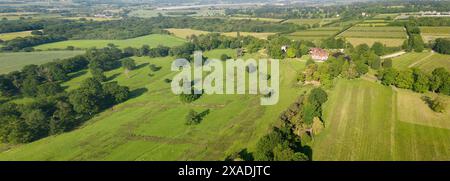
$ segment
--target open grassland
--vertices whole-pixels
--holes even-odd
[[[277,33],[261,32],[239,32],[240,36],[251,36],[261,39],[267,39],[268,36],[274,35]],[[227,33],[222,33],[222,35],[233,37],[237,37],[237,32],[225,32]]]
[[[6,41],[11,40],[18,37],[24,37],[31,36],[31,31],[20,31],[22,32],[17,32],[5,33],[1,33],[0,36],[0,40]]]
[[[279,22],[283,21],[283,19],[267,18],[251,17],[230,17],[230,19],[243,20],[248,20],[259,21],[274,22]]]
[[[404,43],[405,39],[401,39],[385,38],[345,38],[346,40],[354,46],[356,46],[362,44],[366,44],[370,46],[372,46],[374,42],[379,42],[389,47],[396,47],[400,46]]]
[[[144,36],[130,39],[120,40],[71,40],[59,42],[52,43],[40,45],[33,48],[42,50],[61,49],[66,49],[69,45],[79,49],[86,49],[94,47],[100,48],[105,47],[112,43],[113,44],[121,48],[130,47],[135,47],[137,48],[143,45],[148,45],[151,47],[155,47],[159,45],[170,46],[175,46],[183,44],[185,40],[178,37],[168,35],[158,34],[153,34]]]
[[[330,23],[336,20],[338,20],[338,18],[327,18],[319,19],[321,18],[318,18],[314,19],[289,19],[283,22],[286,23],[290,23],[302,25],[307,25],[312,26],[316,24],[320,26]]]
[[[39,51],[37,52],[26,52],[4,53],[0,53],[0,74],[4,74],[12,71],[19,70],[25,65],[34,64],[38,65],[52,61],[56,59],[62,59],[72,57],[84,53],[83,51]]]
[[[434,40],[438,38],[450,38],[450,27],[448,26],[446,27],[420,27],[422,37],[424,41],[425,42],[429,42]]]
[[[389,14],[379,14],[373,17],[373,19],[395,19],[398,15],[399,17],[399,14],[393,13]]]
[[[394,47],[401,46],[407,37],[406,33],[403,27],[362,27],[354,26],[349,29],[338,35],[338,37],[343,37],[354,46],[365,43],[369,45],[373,44],[375,42],[380,42],[390,47]]]
[[[320,135],[316,136],[312,144],[314,160],[450,160],[450,129],[440,127],[435,125],[447,125],[450,123],[442,123],[442,119],[448,118],[450,110],[437,116],[431,112],[424,101],[420,102],[420,94],[408,93],[401,91],[397,91],[393,88],[376,83],[364,80],[339,80],[335,88],[330,94],[328,102],[324,105],[324,120],[326,125],[325,129]],[[413,112],[421,113],[425,111],[430,116],[428,120],[421,120],[417,117],[405,116],[403,115]],[[411,106],[410,100],[414,101],[417,105]],[[418,125],[415,123],[423,121]]]
[[[130,79],[125,76],[120,68],[106,73],[111,80],[130,87],[132,91],[132,98],[127,101],[101,113],[76,130],[47,138],[28,144],[3,149],[0,153],[0,160],[223,160],[227,154],[249,147],[249,151],[253,151],[259,138],[270,130],[271,126],[277,122],[279,113],[286,109],[306,88],[298,87],[296,77],[304,68],[304,62],[298,61],[280,61],[280,100],[276,106],[261,106],[257,95],[204,95],[198,100],[189,104],[181,103],[178,96],[173,94],[170,89],[170,84],[163,80],[172,79],[176,72],[171,72],[170,67],[173,57],[162,58],[134,57],[139,67],[129,73]],[[185,117],[191,108],[199,112],[209,109],[209,113],[198,126],[185,126]],[[155,64],[163,69],[152,73],[148,67],[149,64]],[[72,80],[68,82],[68,86],[75,86]],[[85,73],[82,77],[86,78],[90,73]],[[211,54],[222,54],[217,51]]]
[[[34,19],[42,19],[55,18],[59,18],[63,17],[59,14],[40,13],[32,12],[21,12],[19,13],[0,13],[0,19],[6,18],[9,20],[18,20],[22,18],[29,19],[29,18]]]
[[[191,10],[168,10],[148,9],[140,9],[134,10],[129,13],[128,12],[128,16],[133,17],[148,18],[152,17],[156,17],[160,14],[164,15],[165,16],[188,16],[205,18],[210,17],[219,17],[224,15],[224,10],[222,9],[217,9],[199,8],[201,9]],[[188,15],[183,15],[183,13],[188,13]]]
[[[395,58],[393,58],[393,67],[399,69],[405,69],[415,67],[419,68],[427,72],[432,72],[435,68],[442,67],[447,68],[445,69],[450,70],[450,55],[439,54],[434,52],[424,52],[418,53],[414,52],[410,52]]]
[[[288,38],[295,40],[320,40],[328,38],[333,36],[341,30],[343,28],[337,27],[323,27],[319,28],[316,28],[307,30],[299,31],[292,33],[287,35]]]
[[[165,29],[168,31],[174,35],[174,36],[185,39],[189,36],[193,35],[197,35],[208,34],[211,32],[206,31],[190,29],[181,29],[172,28],[168,29]]]

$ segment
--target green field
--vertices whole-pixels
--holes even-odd
[[[371,46],[375,42],[379,42],[385,44],[386,46],[393,47],[401,46],[406,39],[407,35],[403,27],[368,27],[354,26],[349,29],[338,35],[338,37],[343,37],[354,46],[365,43]]]
[[[69,46],[73,46],[80,49],[87,49],[93,47],[101,48],[106,46],[111,43],[121,48],[129,47],[135,47],[137,48],[143,45],[148,45],[151,47],[155,47],[159,45],[170,46],[175,46],[183,44],[185,40],[178,37],[168,35],[156,34],[153,34],[145,36],[130,39],[120,40],[71,40],[59,42],[52,43],[40,45],[33,48],[43,50],[60,49],[64,49]]]
[[[62,59],[72,57],[76,55],[83,54],[83,51],[39,51],[35,52],[27,52],[5,53],[0,53],[0,74],[4,74],[12,71],[19,70],[25,65],[34,64],[38,65],[52,61],[56,59]]]
[[[16,146],[11,149],[1,147],[0,160],[223,160],[228,154],[246,148],[252,151],[259,137],[267,133],[278,120],[279,113],[288,107],[296,97],[307,88],[298,87],[296,79],[298,74],[304,69],[304,61],[280,61],[280,102],[274,106],[260,106],[259,96],[253,95],[204,95],[198,100],[190,104],[182,104],[177,96],[170,91],[170,84],[163,82],[167,78],[171,79],[176,74],[169,69],[173,58],[156,58],[140,57],[135,59],[138,65],[155,64],[162,67],[161,71],[155,72],[153,76],[149,76],[150,70],[147,66],[143,66],[130,72],[130,79],[125,76],[122,69],[118,69],[107,72],[108,77],[112,77],[122,85],[129,86],[133,92],[134,98],[103,112],[76,130],[56,136],[52,136],[29,144]],[[191,108],[197,111],[204,111],[210,108],[210,112],[198,126],[185,126],[185,116]],[[205,53],[209,56],[230,52],[234,50],[216,50],[219,52]],[[71,80],[66,84],[71,87],[77,85]],[[86,78],[90,74],[86,73],[80,77]]]
[[[31,31],[23,31],[19,32],[5,33],[0,34],[0,40],[6,41],[11,40],[18,37],[22,37],[31,36]]]
[[[448,121],[450,110],[448,106],[445,115],[437,115],[426,105],[424,101],[420,101],[421,94],[405,92],[407,90],[396,90],[393,88],[376,83],[364,80],[339,80],[335,88],[330,94],[329,100],[324,107],[324,120],[326,125],[325,129],[320,135],[316,136],[312,144],[313,151],[313,160],[450,160],[450,129],[442,126],[448,126],[449,122],[443,123],[444,120]],[[412,115],[404,116],[411,112],[421,113],[429,115],[426,120]],[[414,106],[411,106],[411,102],[414,102]],[[444,125],[436,127],[434,125]],[[448,103],[450,99],[446,99]]]
[[[287,37],[294,40],[307,40],[311,41],[316,40],[322,40],[331,37],[337,33],[343,28],[340,27],[323,27],[319,28],[315,28],[307,30],[299,31],[289,34],[285,37]]]
[[[240,34],[240,36],[252,36],[256,38],[263,39],[267,39],[268,37],[269,36],[274,35],[277,33],[263,32],[239,32]],[[233,37],[237,37],[237,32],[225,32],[227,33],[222,33],[222,35]]]
[[[168,31],[174,35],[174,36],[185,39],[189,36],[194,35],[198,36],[199,35],[205,34],[209,34],[210,32],[200,30],[188,29],[181,29],[172,28],[168,29],[165,29]]]
[[[424,41],[425,42],[429,42],[434,40],[438,38],[450,38],[450,27],[448,26],[446,27],[420,27],[422,37]]]
[[[320,26],[330,23],[336,20],[338,20],[338,18],[325,18],[321,19],[318,18],[314,19],[289,19],[283,22],[286,23],[292,23],[302,25],[307,25],[312,26],[316,24],[318,24]]]
[[[414,52],[410,52],[408,53],[403,55],[395,58],[393,58],[393,64],[394,68],[400,69],[404,69],[408,68],[417,67],[427,72],[432,72],[435,68],[442,67],[447,68],[445,69],[450,70],[450,55],[447,55],[430,52],[424,52],[418,53]]]

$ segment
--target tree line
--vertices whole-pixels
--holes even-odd
[[[7,143],[24,143],[34,141],[44,137],[72,130],[99,112],[128,99],[130,94],[129,87],[121,86],[116,82],[106,82],[104,83],[95,76],[84,80],[78,88],[69,92],[65,91],[61,83],[69,79],[73,73],[91,67],[101,68],[106,70],[111,69],[118,64],[120,64],[120,59],[124,57],[122,51],[111,47],[101,49],[91,49],[84,55],[80,55],[75,57],[39,65],[29,65],[24,67],[21,71],[17,71],[4,75],[0,75],[0,94],[11,99],[23,97],[33,97],[32,103],[16,104],[10,101],[0,105],[0,141]]]

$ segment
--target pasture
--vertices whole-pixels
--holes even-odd
[[[185,39],[189,36],[194,35],[199,36],[197,35],[208,34],[211,32],[206,31],[190,29],[183,29],[171,28],[169,29],[165,29],[168,31],[174,35],[174,36]]]
[[[0,53],[0,74],[8,73],[16,70],[20,70],[23,66],[31,64],[35,64],[37,65],[45,63],[52,61],[56,59],[62,59],[72,57],[76,55],[83,54],[85,51],[38,51],[34,52],[24,52],[4,53]]]
[[[0,160],[223,160],[227,155],[245,148],[254,149],[259,137],[267,133],[278,120],[279,113],[288,107],[296,97],[307,88],[298,87],[296,80],[297,75],[304,67],[304,62],[296,61],[280,61],[280,68],[280,102],[274,106],[260,106],[258,95],[204,95],[198,100],[189,104],[180,102],[179,97],[171,92],[169,83],[164,82],[165,79],[172,79],[176,73],[170,71],[172,57],[163,58],[133,57],[137,62],[138,68],[130,72],[130,78],[125,77],[121,68],[107,72],[107,76],[118,82],[131,88],[133,98],[99,114],[76,130],[47,138],[28,144],[3,149],[0,153]],[[198,126],[185,126],[185,116],[191,108],[200,112],[210,109],[209,113]],[[155,64],[163,69],[153,72],[148,68],[148,64]],[[88,73],[79,77],[88,77]]]
[[[17,32],[5,33],[1,33],[0,36],[0,40],[6,41],[14,39],[18,37],[24,37],[31,36],[31,31],[20,31],[22,32]]]
[[[239,32],[240,36],[251,36],[261,39],[267,39],[268,36],[274,35],[277,33],[261,32]],[[228,32],[224,33],[220,33],[223,35],[233,37],[237,37],[237,32]]]
[[[320,26],[331,23],[332,22],[339,19],[340,18],[317,18],[313,19],[289,19],[283,22],[284,23],[290,23],[302,25],[307,25],[311,26],[316,25]]]
[[[295,32],[287,35],[288,38],[295,40],[320,40],[328,38],[333,36],[341,30],[343,28],[337,27],[322,27],[320,28],[316,28],[300,31]]]
[[[120,40],[71,40],[65,41],[46,44],[40,45],[33,48],[43,50],[61,49],[65,49],[69,46],[72,46],[78,49],[86,49],[94,47],[100,48],[108,46],[108,44],[113,44],[121,48],[130,47],[140,48],[143,45],[148,45],[151,47],[157,47],[158,45],[171,46],[175,46],[183,44],[185,40],[178,37],[168,35],[160,34],[152,34],[144,36],[130,39]]]
[[[345,80],[341,79],[337,83],[336,87],[329,94],[329,99],[324,106],[324,119],[326,127],[319,135],[315,137],[312,143],[313,153],[313,160],[450,160],[450,129],[442,127],[448,126],[448,122],[444,124],[443,119],[448,119],[450,112],[449,108],[442,115],[432,112],[425,102],[420,100],[421,94],[406,92],[408,90],[399,90],[373,82],[365,80]],[[423,120],[413,115],[422,113],[426,114],[429,119]],[[414,106],[411,106],[411,102],[414,102]],[[412,112],[416,113],[412,115],[408,114]]]
[[[450,38],[450,27],[446,26],[448,27],[420,27],[422,37],[424,41],[425,42],[427,43],[434,40],[438,38]]]
[[[429,52],[424,52],[418,53],[414,52],[410,52],[405,54],[398,57],[393,58],[393,67],[399,69],[403,69],[415,67],[419,68],[425,71],[426,72],[432,72],[435,68],[442,67],[447,68],[445,69],[450,70],[450,55],[438,54],[439,53]]]
[[[338,35],[338,37],[342,37],[346,38],[348,42],[355,46],[364,43],[366,43],[370,45],[377,41],[382,43],[389,47],[394,47],[401,46],[407,37],[406,33],[403,27],[366,27],[354,26],[345,31]]]

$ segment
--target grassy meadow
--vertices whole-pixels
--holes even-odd
[[[5,33],[1,33],[0,36],[0,40],[6,41],[14,39],[18,37],[24,37],[31,36],[31,31],[20,31],[22,32],[17,32]]]
[[[121,68],[106,73],[109,78],[131,88],[133,98],[99,114],[76,130],[63,134],[42,139],[33,143],[0,149],[0,160],[223,160],[227,155],[248,147],[250,151],[254,150],[258,138],[267,133],[278,120],[279,113],[286,109],[301,92],[308,89],[308,87],[299,87],[296,82],[297,75],[304,69],[305,61],[280,61],[280,102],[274,106],[260,106],[259,95],[204,95],[198,100],[189,104],[180,102],[179,97],[170,91],[170,84],[163,80],[172,79],[176,72],[170,72],[171,57],[161,58],[134,57],[139,67],[129,73],[130,78],[124,75]],[[210,112],[198,126],[185,126],[185,117],[191,108],[199,112],[209,110]],[[89,77],[90,73],[84,72],[85,73],[65,84],[70,88],[78,85],[78,79]],[[205,53],[209,56],[219,55],[225,52],[231,54],[234,50],[216,50],[219,52]],[[156,72],[151,72],[148,64],[155,64],[163,68]]]
[[[33,48],[43,50],[61,49],[65,49],[69,46],[72,46],[78,49],[86,49],[94,47],[100,48],[105,47],[111,43],[121,48],[130,47],[140,48],[143,45],[148,45],[151,47],[155,47],[159,45],[170,46],[175,46],[183,44],[185,40],[175,36],[159,34],[153,34],[140,37],[122,40],[69,40],[65,41],[46,44],[40,45]]]
[[[186,37],[193,35],[197,35],[208,34],[211,32],[206,31],[190,29],[183,29],[172,28],[168,29],[165,29],[174,35],[175,36],[181,38],[186,39]]]
[[[434,40],[438,38],[450,38],[450,27],[448,26],[444,27],[420,27],[422,37],[424,41],[425,42],[427,43]]]
[[[415,67],[419,68],[427,72],[432,72],[435,68],[442,67],[447,68],[445,69],[450,70],[450,55],[446,55],[428,51],[427,51],[419,53],[415,52],[410,52],[405,54],[398,57],[393,58],[393,67],[399,69],[403,69]]]
[[[240,36],[252,36],[256,38],[263,39],[267,39],[268,37],[269,36],[274,35],[277,33],[263,32],[239,32]],[[225,32],[227,33],[222,33],[222,35],[233,37],[237,37],[237,32]]]
[[[314,138],[312,143],[313,153],[313,160],[449,160],[450,149],[450,129],[447,127],[449,123],[442,120],[448,120],[450,113],[449,106],[445,113],[434,113],[421,98],[421,94],[413,93],[406,90],[399,90],[373,82],[365,80],[339,80],[336,86],[330,94],[329,98],[324,107],[324,119],[326,127],[322,133]],[[422,117],[415,117],[414,115],[423,113]],[[427,120],[419,119],[425,117],[429,118]]]
[[[85,51],[38,51],[34,52],[24,52],[4,53],[0,53],[0,74],[8,73],[16,70],[20,70],[23,66],[31,64],[35,64],[37,65],[45,63],[52,61],[56,59],[62,59],[72,57],[76,55],[83,54]]]
[[[288,38],[295,40],[308,40],[310,41],[319,40],[319,41],[333,36],[343,29],[340,27],[322,27],[320,28],[316,28],[305,30],[295,32],[287,35]]]
[[[407,35],[403,27],[366,27],[354,26],[349,29],[338,35],[338,37],[343,37],[354,46],[365,43],[369,45],[373,44],[375,42],[380,42],[384,44],[389,47],[394,47],[401,46],[406,39]]]

